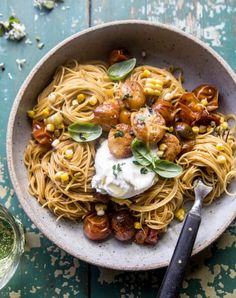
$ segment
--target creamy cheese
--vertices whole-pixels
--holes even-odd
[[[137,165],[133,163],[134,159],[133,157],[121,159],[116,159],[110,152],[108,146],[108,142],[109,141],[105,140],[98,149],[96,153],[95,161],[95,165],[96,173],[92,180],[92,187],[102,194],[108,194],[113,197],[123,199],[132,197],[141,193],[148,189],[153,185],[157,178],[154,172],[149,171],[145,174],[141,174],[140,169],[141,171],[142,166]]]

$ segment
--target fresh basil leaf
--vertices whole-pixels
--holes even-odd
[[[155,163],[155,167],[153,167],[153,171],[160,176],[164,178],[173,178],[181,174],[182,172],[182,167],[179,165],[175,163],[165,160],[156,160]]]
[[[70,135],[71,138],[77,142],[89,142],[95,140],[100,137],[102,133],[102,129],[101,126],[90,123],[86,123],[82,124],[78,123],[73,123],[68,127],[68,131]]]
[[[132,152],[135,159],[140,165],[144,166],[148,166],[152,164],[153,164],[154,160],[153,159],[153,155],[151,151],[146,145],[145,143],[140,140],[136,138],[132,141],[131,148]]]
[[[115,81],[124,79],[134,68],[136,64],[136,59],[134,58],[128,60],[116,63],[110,66],[108,70],[108,75],[111,80]]]

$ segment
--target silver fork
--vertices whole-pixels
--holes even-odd
[[[201,212],[203,200],[210,192],[212,189],[212,187],[205,185],[200,179],[196,184],[194,189],[195,195],[195,201],[193,206],[186,217],[179,237],[171,260],[163,280],[161,286],[157,295],[158,298],[174,298],[178,297],[179,292],[183,280],[186,267],[190,258],[197,234],[200,225],[201,219]]]

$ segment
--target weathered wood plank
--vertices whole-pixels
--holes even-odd
[[[92,0],[92,14],[91,23],[94,25],[115,20],[128,19],[143,19],[155,22],[160,22],[173,25],[187,32],[196,36],[206,42],[225,58],[232,68],[236,69],[236,61],[235,57],[236,49],[236,0],[220,1],[212,1],[202,0],[198,1],[180,0],[171,0],[167,1],[155,0],[138,1],[126,0],[115,1],[109,0]],[[215,245],[210,247],[196,257],[192,259],[182,291],[181,297],[222,297],[226,295],[233,298],[235,294],[233,283],[233,279],[228,274],[232,270],[235,274],[235,269],[231,259],[235,264],[235,249],[232,244],[236,238],[236,226],[234,224],[225,232]],[[160,284],[163,274],[163,270],[158,270],[150,272],[121,272],[94,267],[92,267],[91,292],[91,297],[97,298],[104,297],[143,297],[147,298],[155,297],[158,285]],[[221,279],[222,285],[218,286]]]
[[[2,38],[0,40],[0,61],[5,63],[6,70],[0,73],[0,138],[1,142],[0,151],[0,203],[8,207],[10,211],[21,219],[26,230],[27,244],[27,248],[20,265],[14,277],[6,287],[0,292],[0,297],[70,297],[88,297],[87,264],[75,259],[61,250],[44,237],[34,226],[25,214],[13,193],[12,187],[8,176],[5,151],[5,134],[10,110],[16,94],[21,84],[27,75],[38,60],[56,44],[70,35],[87,27],[89,23],[88,1],[80,0],[68,0],[58,5],[52,12],[40,11],[33,7],[33,0],[2,0],[0,6],[1,20],[6,20],[13,10],[26,27],[27,37],[32,41],[32,45],[25,44],[25,40],[18,43],[9,41]],[[26,63],[23,67],[22,71],[19,71],[16,62],[16,58],[27,59]],[[44,46],[41,50],[37,48],[35,39],[38,35],[44,44]],[[10,79],[8,73],[13,77]]]

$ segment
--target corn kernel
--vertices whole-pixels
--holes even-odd
[[[146,84],[150,83],[151,84],[162,86],[163,86],[163,81],[159,79],[152,78],[148,78],[147,80],[146,78]]]
[[[154,93],[155,96],[159,96],[161,93],[161,91],[160,91],[156,89],[155,88]]]
[[[199,132],[199,127],[198,126],[194,126],[193,125],[192,130],[194,133],[194,134],[198,134]]]
[[[208,103],[207,99],[203,99],[202,101],[201,99],[201,104],[205,106],[209,105],[208,104]]]
[[[174,130],[172,126],[171,127],[170,126],[168,130],[170,131],[168,132],[173,132],[173,130]]]
[[[227,122],[223,122],[221,125],[222,128],[224,129],[228,129],[228,127],[229,127]]]
[[[65,152],[65,157],[68,159],[72,159],[74,152],[72,149],[67,149]]]
[[[56,99],[56,94],[52,92],[52,94],[51,92],[48,96],[48,99],[50,103],[54,103]]]
[[[58,125],[57,126],[58,129],[63,129],[64,128],[64,124],[62,123]]]
[[[163,143],[161,145],[160,143],[159,150],[164,151],[167,149],[167,145]]]
[[[216,148],[218,151],[222,151],[224,148],[224,147],[223,143],[218,143],[216,144]]]
[[[135,222],[134,224],[134,228],[137,229],[142,229],[142,226],[140,222]]]
[[[55,113],[46,119],[46,122],[49,124],[59,125],[60,124],[64,121],[63,120],[62,116],[60,112],[57,112]]]
[[[108,89],[107,91],[106,89],[106,94],[110,97],[114,96],[113,95],[113,90],[112,89]]]
[[[207,126],[207,132],[209,132],[213,131],[213,130],[212,126]]]
[[[78,104],[79,104],[77,100],[73,100],[72,102],[72,106],[78,106]]]
[[[217,162],[220,164],[224,164],[226,161],[226,159],[224,155],[219,155],[217,158]]]
[[[220,123],[223,123],[225,121],[224,117],[220,117]]]
[[[155,90],[156,85],[151,83],[146,83],[145,86],[145,88],[149,88],[153,90],[154,88]]]
[[[45,108],[44,110],[43,108],[42,114],[44,118],[48,117],[50,114],[49,108]]]
[[[201,134],[206,133],[207,129],[207,127],[203,125],[200,125],[199,128],[199,133],[203,133]]]
[[[144,93],[148,95],[154,95],[154,90],[151,88],[144,88]]]
[[[62,179],[61,178],[61,175],[65,172],[61,171],[58,171],[55,175],[55,179],[58,180]]]
[[[172,99],[173,95],[173,94],[169,92],[165,94],[163,98],[164,100],[168,101]]]
[[[175,216],[179,221],[183,221],[185,216],[185,209],[181,208],[179,209],[175,212]]]
[[[95,96],[91,96],[89,100],[89,104],[92,105],[92,106],[97,104],[97,98]]]
[[[61,133],[57,128],[54,132],[55,137],[59,137]]]
[[[103,216],[105,213],[106,208],[107,210],[107,206],[104,204],[97,204],[95,205],[95,209],[96,211],[98,216]]]
[[[58,146],[60,142],[60,140],[59,139],[55,139],[52,143],[53,144],[51,144],[53,148],[54,146],[54,148]]]
[[[27,113],[28,117],[33,118],[35,115],[35,111],[31,110],[27,111]]]
[[[67,172],[63,172],[65,173],[61,174],[60,178],[61,180],[61,182],[68,182],[69,180],[69,174]]]
[[[52,132],[55,130],[55,126],[52,124],[47,124],[46,126],[46,130]]]
[[[78,94],[77,99],[79,103],[83,102],[85,100],[86,96],[85,95],[81,93],[82,94]]]
[[[98,216],[102,216],[106,214],[105,213],[104,210],[98,210],[97,213]]]
[[[162,157],[164,153],[163,151],[159,150],[158,149],[157,154],[158,157]]]
[[[151,76],[149,75],[151,74],[149,70],[145,69],[143,72],[142,76],[145,77]]]

